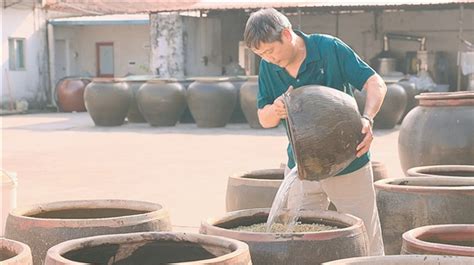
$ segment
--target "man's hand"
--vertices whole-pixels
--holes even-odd
[[[361,143],[357,146],[356,151],[357,149],[356,157],[360,157],[369,151],[370,147],[371,144],[374,137],[373,136],[372,128],[369,121],[367,119],[363,118],[362,119],[362,129],[361,133],[365,135],[364,138]]]
[[[276,116],[280,118],[281,119],[286,119],[288,115],[287,114],[286,106],[285,106],[283,98],[284,95],[282,95],[275,99],[274,103],[272,105],[272,109]],[[285,93],[290,93],[292,90],[293,92],[293,87],[291,85]]]

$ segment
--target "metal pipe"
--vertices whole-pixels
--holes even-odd
[[[389,49],[389,41],[387,35],[384,35],[383,40],[384,41],[383,44],[383,51],[388,51]]]
[[[395,39],[412,41],[416,41],[420,42],[420,51],[425,51],[426,49],[426,37],[420,36],[408,35],[404,34],[392,33],[386,33],[384,37],[384,42],[386,36],[387,40],[388,43],[388,39]]]
[[[462,45],[460,42],[458,45],[458,58],[457,81],[457,86],[456,91],[460,91],[461,89],[461,77],[462,79],[461,72],[461,53]],[[464,5],[462,4],[460,4],[460,9],[459,22],[458,20],[459,26],[459,36],[458,36],[462,41],[463,37],[463,17]]]
[[[54,28],[52,24],[48,22],[47,25],[47,41],[48,45],[49,61],[49,78],[50,78],[49,82],[51,94],[51,101],[52,105],[57,106],[57,103],[55,99],[56,92],[55,85],[55,77],[56,79],[55,72],[55,45]]]
[[[298,30],[301,30],[301,25],[302,23],[301,20],[302,22],[301,17],[301,9],[299,8],[297,9],[298,17]]]

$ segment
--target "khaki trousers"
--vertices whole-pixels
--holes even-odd
[[[379,217],[377,208],[373,183],[373,174],[370,161],[366,166],[348,174],[328,178],[321,181],[304,181],[296,180],[294,185],[290,189],[288,197],[288,208],[295,209],[301,204],[301,210],[310,210],[314,209],[323,210],[327,210],[330,201],[334,204],[339,212],[351,214],[362,219],[367,230],[369,241],[369,255],[373,256],[384,255],[384,251]],[[291,170],[287,167],[285,171],[285,178],[292,174],[297,174],[297,168],[296,166]]]

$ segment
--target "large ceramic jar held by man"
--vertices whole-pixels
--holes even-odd
[[[418,106],[408,113],[401,126],[399,134],[398,147],[401,165],[404,172],[413,167],[429,165],[445,165],[449,164],[458,165],[474,165],[474,91],[464,92],[424,93],[416,97],[420,101]]]
[[[115,126],[122,125],[129,109],[129,106],[132,99],[132,94],[127,85],[120,79],[107,79],[100,78],[96,79],[93,79],[91,83],[85,88],[84,99],[86,107],[92,119],[97,126]]]
[[[251,128],[260,129],[262,127],[258,119],[257,111],[257,104],[258,82],[258,76],[249,76],[247,81],[241,86],[240,91],[240,105],[247,121]]]
[[[363,138],[361,117],[357,110],[356,101],[348,94],[332,88],[315,85],[309,85],[298,88],[288,94],[284,94],[284,99],[288,114],[288,132],[297,164],[299,178],[306,180],[320,180],[334,176],[349,165],[356,157],[354,150]]]
[[[145,118],[151,126],[174,126],[178,122],[186,107],[185,88],[175,80],[169,79],[158,79],[154,80],[151,80],[144,84],[138,91],[136,98],[140,109]]]
[[[198,127],[224,127],[229,121],[235,106],[237,99],[237,89],[229,82],[229,78],[204,77],[202,78],[196,78],[194,82],[189,85],[186,96],[188,105],[192,115],[194,118]]]

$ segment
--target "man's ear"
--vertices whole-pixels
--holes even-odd
[[[281,33],[282,42],[284,40],[290,41],[292,40],[292,36],[291,32],[289,28],[284,28]]]

